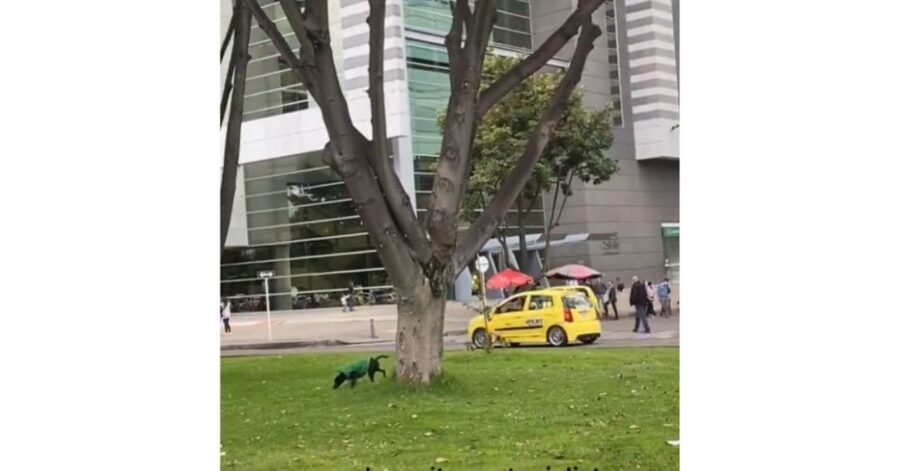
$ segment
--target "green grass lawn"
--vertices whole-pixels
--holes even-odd
[[[416,389],[391,382],[393,357],[382,361],[388,371],[388,380],[362,381],[352,390],[347,383],[336,391],[330,387],[337,368],[367,354],[310,354],[286,356],[221,358],[221,462],[223,470],[269,469],[356,470],[457,470],[561,470],[626,469],[659,470],[678,469],[678,449],[665,442],[679,437],[679,350],[675,348],[634,349],[540,348],[446,353],[443,380],[428,389]]]

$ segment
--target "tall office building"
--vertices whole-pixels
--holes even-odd
[[[252,30],[237,190],[232,221],[221,266],[221,293],[247,309],[257,308],[263,289],[255,274],[266,269],[276,273],[270,284],[273,310],[333,305],[350,283],[389,302],[390,282],[339,177],[322,162],[321,153],[328,139],[319,110],[254,21]],[[619,160],[621,172],[603,185],[580,187],[569,201],[554,243],[553,264],[582,261],[612,275],[658,278],[678,267],[677,240],[663,236],[678,234],[678,146],[677,1],[615,1],[597,11],[594,21],[605,30],[588,60],[582,82],[586,106],[599,109],[611,103],[616,107],[615,143],[609,155]],[[388,135],[395,169],[420,212],[425,211],[433,179],[431,168],[439,152],[441,136],[436,116],[445,110],[449,94],[448,59],[443,40],[452,20],[449,0],[387,0],[384,81]],[[369,135],[367,0],[329,0],[331,31],[336,64],[355,124],[365,134]],[[492,54],[526,54],[561,24],[577,0],[498,0],[498,18],[492,37]],[[530,263],[522,270],[541,271],[540,258],[536,256],[544,218],[541,204],[520,222],[529,235]],[[299,46],[277,2],[261,0],[261,4],[295,50]],[[471,276],[464,271],[450,297],[465,298],[470,294]],[[550,62],[553,66],[566,68],[575,40]],[[223,33],[231,12],[231,0],[222,0]],[[492,240],[484,247],[496,266],[499,247]]]

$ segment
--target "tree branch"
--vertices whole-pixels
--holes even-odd
[[[445,121],[443,138],[431,196],[428,214],[425,223],[433,245],[435,256],[440,262],[450,262],[456,249],[457,233],[456,229],[459,216],[459,202],[466,189],[471,168],[470,162],[472,146],[475,138],[475,122],[474,107],[480,83],[484,56],[489,39],[491,27],[496,19],[496,0],[480,0],[470,21],[471,29],[467,26],[465,43],[457,61],[451,64],[451,76],[456,78],[452,85]],[[460,267],[453,266],[455,272]]]
[[[572,183],[575,174],[574,171],[569,174],[567,185],[567,190],[560,205],[558,212],[556,212],[556,219],[552,226],[550,226],[554,228],[558,226],[564,209],[567,201],[571,193],[571,187]]]
[[[256,19],[258,25],[267,35],[281,56],[287,63],[295,75],[313,96],[317,101],[313,77],[314,75],[308,63],[304,66],[287,43],[283,36],[259,5],[258,0],[243,0],[249,7]],[[294,32],[300,37],[299,33]]]
[[[546,111],[532,133],[519,160],[510,173],[504,180],[500,190],[482,214],[464,235],[454,254],[454,267],[464,266],[479,250],[503,216],[509,209],[526,184],[530,175],[547,144],[554,134],[554,129],[562,117],[566,107],[568,99],[581,78],[587,56],[593,48],[593,42],[601,33],[600,28],[592,24],[589,14],[583,21],[573,57],[570,66],[561,80]]]
[[[234,32],[236,20],[236,16],[237,4],[233,9],[233,13],[227,29],[225,37],[220,48],[220,63],[224,57],[228,45]]]
[[[458,70],[454,65],[460,63],[462,51],[462,40],[464,27],[468,28],[471,23],[470,19],[471,15],[469,9],[468,0],[457,0],[453,6],[453,15],[451,27],[445,38],[445,45],[448,50],[451,88],[454,88],[458,80]]]
[[[227,72],[220,105],[220,127],[223,125],[229,99],[231,93],[235,66],[237,61],[236,55],[238,47],[233,48]]]
[[[476,113],[479,122],[491,108],[519,84],[536,72],[555,56],[576,33],[586,19],[590,19],[592,15],[606,0],[579,0],[576,10],[571,13],[564,23],[527,57],[494,82],[479,95]]]
[[[469,60],[470,64],[478,64],[479,76],[483,65],[484,58],[493,26],[497,19],[497,13],[496,0],[479,0],[475,6],[474,19],[469,19],[467,30],[467,35],[464,48]],[[479,86],[476,85],[475,89],[478,90]]]
[[[235,26],[235,38],[232,57],[232,62],[234,66],[234,84],[226,136],[222,177],[220,192],[220,251],[224,249],[231,220],[231,215],[236,187],[237,172],[239,161],[240,144],[247,65],[249,61],[248,51],[250,34],[250,14],[245,5],[241,4],[236,7],[235,12],[237,18]]]
[[[387,161],[389,154],[386,124],[383,81],[384,55],[385,0],[369,0],[370,13],[367,21],[369,25],[369,47],[370,51],[369,60],[369,88],[368,92],[370,99],[372,134],[372,141],[374,145],[374,155],[376,159]]]
[[[546,232],[548,232],[553,226],[553,222],[555,215],[557,202],[561,183],[558,179],[555,184],[555,188],[554,195],[551,207],[550,215],[545,224]]]
[[[301,79],[309,92],[318,101],[316,96],[318,88],[316,82],[315,66],[313,52],[314,46],[309,37],[305,19],[296,1],[288,0],[278,0],[291,27],[300,44],[299,70],[305,75],[306,79]]]
[[[369,87],[372,130],[372,150],[369,154],[371,164],[377,177],[381,188],[396,223],[415,254],[416,258],[423,266],[431,260],[432,252],[430,244],[411,204],[411,200],[391,164],[389,142],[387,137],[383,80],[384,56],[384,29],[386,0],[369,0],[370,14],[368,20],[370,31]]]

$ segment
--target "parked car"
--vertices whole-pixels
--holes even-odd
[[[491,310],[486,327],[484,315],[478,315],[471,319],[468,326],[468,336],[474,346],[480,348],[496,339],[510,344],[514,346],[525,343],[545,343],[555,346],[564,346],[574,339],[586,344],[592,343],[601,336],[602,329],[598,312],[586,296],[575,290],[544,289],[516,294],[508,298]]]

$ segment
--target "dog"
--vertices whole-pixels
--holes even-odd
[[[380,356],[371,357],[357,361],[344,367],[339,370],[338,374],[334,379],[333,389],[340,387],[344,382],[349,380],[351,388],[355,387],[356,382],[358,379],[368,375],[371,382],[374,382],[374,377],[377,372],[382,372],[384,378],[386,378],[386,371],[380,367],[379,361],[388,357],[388,355],[378,355]]]

